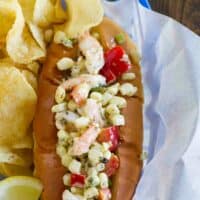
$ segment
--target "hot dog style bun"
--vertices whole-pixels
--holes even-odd
[[[140,158],[142,152],[143,132],[142,106],[143,104],[143,91],[141,74],[139,62],[140,58],[137,52],[136,46],[128,35],[124,31],[124,30],[111,20],[106,17],[101,24],[96,28],[100,34],[101,42],[105,49],[110,49],[112,46],[113,37],[119,34],[123,33],[126,37],[125,42],[121,45],[129,56],[133,67],[130,69],[136,76],[132,83],[138,88],[137,92],[134,97],[126,98],[127,102],[127,106],[122,111],[125,118],[126,124],[120,128],[120,132],[122,139],[122,141],[118,149],[118,153],[120,160],[120,166],[117,173],[114,177],[112,189],[113,200],[118,200],[122,199],[127,200],[132,199],[135,189],[139,179],[142,167],[142,162]]]
[[[58,142],[57,132],[58,131],[55,125],[55,113],[53,113],[51,109],[55,103],[55,95],[57,87],[64,77],[64,73],[58,70],[56,64],[62,57],[68,57],[76,60],[80,54],[77,43],[73,45],[73,48],[69,48],[53,43],[49,47],[46,60],[42,69],[39,80],[38,96],[38,100],[34,124],[34,135],[35,143],[34,152],[35,174],[42,181],[44,188],[42,196],[42,200],[61,200],[66,187],[63,182],[63,177],[67,170],[62,164],[56,150]],[[108,18],[104,18],[101,24],[91,30],[91,34],[93,32],[98,33],[98,37],[101,45],[103,46],[104,52],[112,48],[113,48],[113,42],[116,35],[121,34],[125,35],[125,41],[119,46],[123,47],[131,62],[131,69],[128,71],[135,73],[135,78],[128,81],[138,88],[134,95],[126,98],[127,103],[125,108],[121,111],[125,119],[125,125],[120,127],[120,143],[117,149],[116,153],[120,161],[116,174],[112,178],[112,200],[130,200],[133,195],[139,179],[142,167],[142,163],[140,156],[142,152],[143,130],[142,112],[143,98],[143,94],[139,60],[136,48],[134,44],[126,33],[121,28]],[[107,200],[101,196],[96,198],[103,200]],[[125,81],[119,79],[120,85]]]

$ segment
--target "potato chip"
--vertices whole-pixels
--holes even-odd
[[[24,27],[24,30],[21,36],[13,29],[9,32],[7,39],[7,50],[9,55],[14,61],[18,63],[27,64],[34,60],[36,60],[45,56],[45,51],[41,49],[35,41],[30,34],[27,27]]]
[[[35,62],[29,63],[30,64],[26,65],[27,69],[34,73],[36,76],[38,73],[40,68],[40,64],[38,62],[34,61]]]
[[[31,22],[27,22],[29,29],[33,36],[36,41],[39,45],[44,51],[45,53],[46,51],[46,46],[44,40],[44,35],[42,29],[37,26]]]
[[[17,0],[12,0],[4,1],[0,0],[0,13],[1,11],[8,7],[9,11],[13,13],[15,15],[15,19],[11,29],[9,31],[7,35],[6,42],[6,47],[8,54],[14,62],[26,64],[32,62],[30,61],[35,60],[45,56],[45,51],[38,46],[37,42],[33,39],[31,34],[25,24],[25,20],[20,5]]]
[[[5,57],[1,59],[0,60],[0,68],[1,66],[4,67],[11,67],[15,66],[17,68],[22,69],[26,69],[33,73],[35,75],[37,75],[39,71],[40,65],[38,62],[34,61],[26,65],[27,64],[22,64],[16,63],[9,57]]]
[[[43,33],[42,29],[38,27],[38,26],[33,23],[33,13],[35,4],[35,0],[28,0],[30,1],[24,0],[18,0],[23,12],[24,17],[27,24],[32,35],[41,48],[45,51],[45,45]]]
[[[30,167],[23,167],[11,164],[4,163],[0,163],[0,174],[6,176],[32,176],[33,174],[33,172]]]
[[[6,50],[4,45],[2,43],[2,47],[0,43],[0,59],[4,59],[4,58],[8,57]]]
[[[28,82],[33,88],[36,92],[37,90],[37,79],[35,75],[31,72],[27,70],[22,70],[22,73]]]
[[[22,64],[16,63],[9,57],[7,57],[9,56],[5,57],[1,59],[0,60],[0,67],[13,67],[14,66],[18,68],[26,68],[26,65]]]
[[[18,165],[23,166],[25,164],[24,160],[20,158],[17,154],[11,153],[13,152],[7,151],[7,152],[1,148],[0,149],[0,162],[7,163],[15,164]]]
[[[35,2],[37,0],[27,0],[29,1],[25,0],[18,0],[19,3],[22,9],[23,14],[26,22],[28,22],[32,21],[33,17],[33,13]]]
[[[32,160],[33,154],[31,150],[29,149],[21,149],[15,150],[5,147],[0,147],[0,163],[5,163],[12,164],[20,166],[27,167],[32,165]]]
[[[103,9],[101,2],[101,0],[86,0],[82,1],[78,0],[66,0],[67,7],[67,11],[69,16],[69,22],[66,23],[65,32],[66,32],[68,37],[73,38],[75,38],[82,34],[84,32],[97,25],[102,21],[103,17],[104,14]]]
[[[37,91],[37,76],[39,63],[38,65],[36,62],[26,65],[14,63],[9,57],[7,57],[3,59],[0,59],[0,69],[1,71],[1,67],[11,67],[15,66],[15,67],[19,68],[22,74],[30,85],[31,85],[34,90]]]
[[[67,19],[67,15],[65,10],[63,8],[61,4],[61,0],[57,0],[55,6],[55,15],[58,22],[63,22]]]
[[[33,147],[33,142],[32,131],[30,132],[28,131],[26,135],[19,141],[16,141],[16,143],[12,145],[12,148],[15,149],[32,149]]]
[[[35,3],[35,5],[33,13],[33,22],[39,26],[42,27],[47,27],[51,25],[51,24],[54,20],[55,16],[55,12],[53,3],[49,0],[36,0]]]
[[[50,26],[54,23],[62,23],[67,19],[67,15],[65,11],[63,9],[61,4],[61,0],[35,0],[35,5],[33,13],[33,22],[39,26],[43,28],[46,28]]]
[[[33,163],[33,153],[32,149],[12,149],[12,152],[21,158],[24,162],[21,166],[27,167],[32,165]]]
[[[1,65],[0,70],[0,127],[0,146],[7,146],[11,147],[25,137],[32,121],[34,116],[35,107],[37,98],[34,90],[30,84],[27,81],[22,73],[17,68],[13,67],[2,67]]]
[[[8,32],[12,26],[13,23],[15,19],[15,14],[9,7],[9,3],[4,2],[6,1],[0,0],[0,20],[1,24],[0,35],[0,41],[1,47],[6,41],[6,36]]]

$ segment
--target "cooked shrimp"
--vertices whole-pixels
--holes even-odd
[[[62,199],[65,200],[80,200],[84,198],[80,197],[82,196],[76,195],[72,193],[68,190],[65,190],[63,193]]]
[[[82,83],[88,83],[88,86],[89,84],[91,88],[97,87],[101,85],[105,85],[106,83],[105,77],[104,77],[100,75],[93,75],[87,74],[83,74],[78,77],[72,78],[67,80],[63,83],[61,85],[64,89],[69,90],[73,89],[76,86]]]
[[[86,58],[86,67],[89,73],[94,74],[98,74],[99,70],[103,67],[104,63],[104,55],[102,46],[100,44],[97,39],[93,37],[88,33],[90,32],[87,32],[79,38],[79,47],[81,51]]]
[[[97,137],[100,131],[100,130],[96,125],[92,125],[82,134],[83,135],[75,140],[73,145],[71,149],[71,154],[75,156],[79,156],[83,154],[88,152],[89,150],[89,146],[90,148],[91,144],[93,144]]]
[[[90,86],[86,83],[82,83],[76,86],[75,87],[71,93],[71,95],[76,103],[79,105],[83,104],[87,98],[90,90]]]
[[[90,89],[97,87],[101,85],[105,85],[105,81],[106,82],[104,77],[100,75],[93,75],[87,74],[83,74],[78,77],[73,78],[69,79],[60,85],[66,90],[73,90],[71,93],[72,96],[76,103],[80,105],[81,104],[87,99]]]
[[[105,120],[104,122],[103,117],[101,111],[101,107],[96,101],[92,99],[88,99],[84,107],[83,108],[83,114],[88,117],[95,123],[99,125],[101,127],[103,127],[105,124]]]

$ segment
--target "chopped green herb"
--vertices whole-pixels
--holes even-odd
[[[71,40],[73,44],[77,44],[78,42],[78,40],[74,38],[73,39],[69,39]]]
[[[119,44],[123,44],[125,41],[125,37],[123,33],[119,33],[121,34],[117,34],[115,37],[115,41]]]
[[[108,162],[108,159],[104,158],[101,158],[100,161],[101,162],[105,164]]]
[[[65,39],[62,39],[61,43],[65,46],[71,48],[73,48],[73,41],[70,39],[66,37]]]
[[[93,177],[90,177],[88,181],[91,185],[92,185],[94,181]]]
[[[112,180],[111,181],[110,178],[108,183],[110,188],[112,185]]]
[[[102,93],[106,92],[106,88],[104,87],[94,87],[96,88],[92,88],[91,91],[92,92],[98,92]]]

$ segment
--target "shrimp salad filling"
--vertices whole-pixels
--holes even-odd
[[[56,104],[52,107],[52,112],[55,113],[55,124],[58,130],[57,134],[58,140],[56,151],[60,158],[63,166],[66,168],[66,173],[63,177],[63,182],[67,189],[63,193],[63,200],[107,200],[111,199],[111,179],[119,167],[120,161],[116,153],[120,140],[120,127],[125,125],[125,119],[122,114],[122,110],[127,104],[126,99],[135,95],[137,88],[130,82],[135,78],[135,74],[130,72],[131,64],[128,56],[122,47],[117,45],[108,51],[104,52],[103,48],[96,38],[87,33],[79,38],[78,43],[80,54],[77,60],[66,57],[61,58],[57,63],[57,68],[67,74],[69,74],[57,88],[55,95],[55,100]],[[119,80],[123,80],[123,83],[120,84]]]

